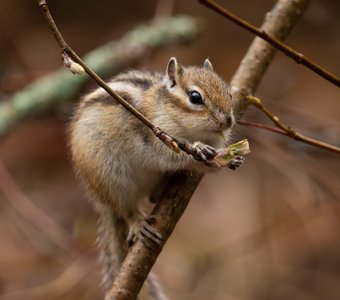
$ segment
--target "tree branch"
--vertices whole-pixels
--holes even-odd
[[[79,72],[73,72],[72,68],[78,68],[80,74],[82,71],[81,66],[89,76],[100,86],[108,92],[114,99],[128,110],[132,114],[141,121],[149,128],[155,133],[156,128],[148,118],[147,118],[112,89],[90,68],[87,65],[72,49],[66,42],[60,32],[54,21],[52,16],[49,10],[46,0],[37,0],[38,3],[51,31],[53,34],[60,48],[61,53],[65,66],[69,68],[74,74]],[[81,67],[77,66],[75,63],[79,64]]]
[[[285,134],[285,135],[294,139],[295,140],[308,144],[312,145],[319,148],[334,152],[335,153],[340,153],[340,148],[336,146],[317,140],[306,136],[296,131],[292,128],[291,127],[286,125],[280,121],[279,117],[276,116],[267,109],[259,98],[253,96],[249,96],[247,97],[249,104],[250,104],[254,106],[264,113],[275,125],[277,127],[282,130]]]
[[[176,173],[171,179],[165,188],[164,191],[151,214],[154,228],[162,234],[165,243],[174,229],[181,216],[184,212],[190,199],[201,179],[203,175],[184,173]],[[162,249],[162,247],[156,244],[151,248],[145,245],[139,238],[130,249],[128,254],[124,261],[119,273],[114,282],[113,286],[107,299],[124,300],[131,300],[136,298],[146,278]]]
[[[276,52],[276,49],[261,38],[257,37],[253,41],[241,63],[234,75],[231,81],[231,90],[235,106],[235,110],[238,114],[239,119],[241,117],[248,104],[246,97],[255,92],[265,72],[273,58]],[[268,13],[264,23],[261,28],[261,30],[265,31],[278,40],[284,40],[288,35],[290,31],[295,25],[304,11],[308,7],[309,0],[301,0],[297,1],[289,0],[279,0],[272,11]]]
[[[275,47],[289,57],[293,59],[296,63],[301,64],[308,68],[320,76],[336,85],[336,86],[340,86],[340,78],[336,76],[330,72],[326,70],[313,61],[302,54],[291,48],[274,37],[269,34],[263,29],[259,29],[253,25],[240,18],[218,4],[211,0],[199,0],[201,3],[214,11],[227,18],[238,25],[259,37],[260,37]]]
[[[280,134],[285,136],[289,135],[286,132],[281,129],[275,127],[260,123],[249,121],[239,120],[237,123],[241,125],[257,128],[266,130]]]
[[[111,76],[126,67],[134,63],[144,55],[151,50],[174,43],[191,41],[197,34],[198,30],[196,22],[191,17],[176,17],[160,20],[150,24],[143,24],[130,31],[118,41],[110,42],[88,53],[85,57],[85,62],[96,72],[101,76]],[[8,99],[0,103],[0,138],[2,137],[23,120],[31,116],[48,109],[60,103],[77,97],[81,93],[83,85],[90,80],[88,76],[75,76],[63,68],[47,76],[37,80],[22,90],[14,94]]]
[[[266,29],[264,28],[259,29],[251,24],[241,19],[213,1],[211,0],[198,0],[204,5],[225,17],[268,42],[276,48],[295,60],[299,63],[303,64],[320,75],[340,87],[340,79],[320,67],[315,63],[301,54],[290,48],[282,42],[268,34]],[[297,132],[296,131],[280,122],[279,118],[268,111],[263,105],[260,99],[251,96],[243,97],[252,93],[245,90],[241,92],[240,97],[248,100],[249,103],[257,107],[268,116],[281,131],[275,130],[273,128],[269,128],[263,125],[256,124],[256,127],[260,127],[283,134],[296,140],[305,143],[327,150],[337,153],[339,153],[340,149],[337,147],[311,138],[303,135]],[[232,81],[232,85],[235,92],[239,92],[238,86],[238,82],[240,75],[237,71]],[[242,115],[242,112],[245,108],[247,101],[239,102],[238,110]],[[264,43],[262,50],[259,46],[260,51],[266,50],[271,51],[268,44],[266,48]],[[292,5],[290,14],[295,14],[294,10],[298,8]],[[250,59],[256,61],[256,57],[258,53],[249,58]],[[258,73],[258,69],[254,67],[252,70]],[[272,17],[271,13],[267,15],[267,19]],[[242,76],[247,76],[247,74],[241,71]],[[256,46],[256,38],[253,44]]]
[[[163,194],[152,213],[156,221],[154,223],[155,229],[159,231],[166,241],[183,212],[202,177],[200,174],[175,174],[166,188]],[[117,300],[126,300],[135,299],[145,280],[149,271],[156,260],[161,249],[157,248],[150,249],[140,241],[137,241],[130,249],[112,288],[109,296]],[[234,98],[236,102],[246,102],[244,97],[255,91],[265,71],[273,57],[275,49],[262,40],[253,42],[236,73],[232,82],[234,89],[235,96]],[[262,27],[273,36],[281,40],[285,38],[301,16],[308,3],[308,0],[279,0],[275,6],[271,13],[271,17],[266,19]],[[243,106],[236,103],[237,108]]]

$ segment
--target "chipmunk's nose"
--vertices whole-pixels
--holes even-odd
[[[226,129],[231,128],[234,124],[234,119],[232,115],[233,114],[223,112],[219,112],[215,114],[217,121],[221,129]]]

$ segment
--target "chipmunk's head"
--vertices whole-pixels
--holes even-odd
[[[172,120],[176,120],[181,132],[185,132],[185,138],[194,141],[202,141],[206,143],[215,145],[227,142],[230,131],[236,121],[232,109],[231,96],[229,92],[227,84],[214,72],[213,67],[209,59],[205,60],[202,67],[182,67],[175,58],[171,58],[167,66],[166,73],[166,92],[169,97],[165,97],[165,101],[169,101],[167,111],[171,114]]]

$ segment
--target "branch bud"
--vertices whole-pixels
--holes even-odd
[[[74,74],[81,75],[83,75],[85,72],[84,68],[79,64],[73,61],[71,57],[64,51],[61,54],[64,65]]]

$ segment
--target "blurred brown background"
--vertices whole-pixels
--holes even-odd
[[[243,167],[235,172],[225,170],[216,175],[207,175],[196,192],[186,212],[154,267],[171,299],[231,299],[239,300],[261,299],[340,300],[340,169],[339,156],[258,129],[239,127],[235,139],[248,137],[252,151]],[[0,141],[0,299],[103,299],[99,286],[100,272],[93,243],[96,217],[87,201],[84,191],[75,178],[70,164],[66,142],[66,126],[70,111],[69,107],[54,110],[23,122]],[[286,122],[307,135],[339,145],[340,139],[340,96],[339,89],[278,53],[265,77],[257,94],[263,98],[268,106]],[[12,93],[19,90],[33,80],[55,70],[61,66],[58,48],[45,23],[35,1],[0,1],[0,101],[6,101]],[[157,1],[89,1],[85,0],[61,1],[49,0],[49,6],[64,36],[80,55],[106,42],[118,38],[136,25],[154,17]],[[201,64],[206,56],[210,58],[219,74],[229,81],[244,54],[253,36],[192,0],[175,2],[175,14],[187,14],[199,17],[204,26],[201,36],[191,45],[168,47],[152,53],[138,62],[141,68],[163,71],[170,56],[177,56],[183,64]],[[314,0],[303,18],[288,38],[288,43],[334,73],[340,75],[340,2],[331,0]],[[235,0],[219,2],[255,25],[260,25],[266,12],[272,7],[275,1],[264,0],[258,1]],[[268,122],[257,111],[250,109],[244,119]],[[70,238],[76,242],[66,243]]]

